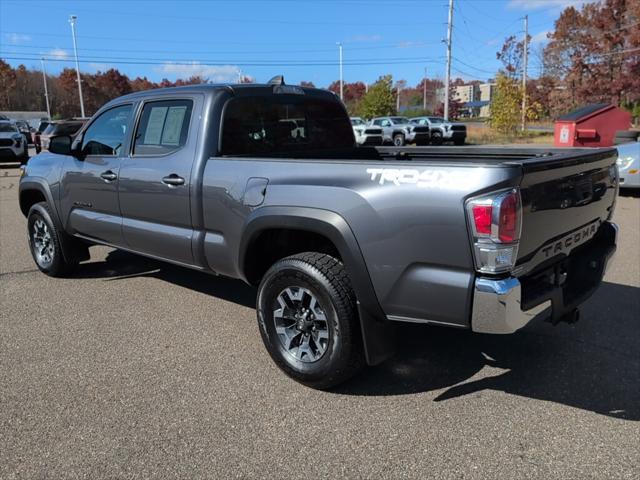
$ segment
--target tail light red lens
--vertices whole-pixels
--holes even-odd
[[[476,205],[472,205],[472,211],[475,229],[478,234],[489,235],[491,232],[492,205],[474,204]]]
[[[499,211],[498,236],[500,242],[506,243],[510,243],[518,240],[519,232],[519,195],[514,191],[513,191],[502,198]]]

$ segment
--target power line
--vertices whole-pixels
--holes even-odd
[[[338,61],[293,63],[287,62],[268,62],[260,63],[225,61],[193,61],[189,62],[185,61],[174,61],[170,60],[160,61],[145,61],[113,60],[90,58],[84,58],[84,62],[98,63],[105,62],[117,65],[121,64],[126,65],[166,65],[189,66],[219,66],[223,64],[231,64],[239,66],[268,67],[284,67],[325,66],[335,66],[340,65]],[[402,59],[380,60],[371,61],[369,60],[344,62],[344,65],[357,65],[361,66],[372,65],[396,65],[407,64],[440,63],[441,60],[435,60],[431,58],[418,58],[408,60]],[[2,58],[9,60],[38,60],[38,57],[8,56],[2,54]],[[59,62],[72,62],[72,58],[65,58],[45,57],[46,61]]]
[[[187,55],[210,54],[230,54],[234,55],[247,54],[264,54],[271,53],[275,54],[284,53],[325,53],[334,52],[334,49],[330,49],[274,50],[256,50],[256,49],[240,51],[231,50],[221,51],[212,50],[188,51],[166,50],[164,49],[156,50],[117,49],[109,48],[79,48],[78,52],[120,52],[143,53],[161,53]],[[349,47],[349,51],[361,51],[391,49],[418,48],[422,48],[440,44],[440,42],[398,42],[373,46],[357,47]],[[49,50],[58,48],[69,49],[73,47],[61,47],[57,45],[25,45],[17,43],[5,43],[2,45],[25,49],[41,49]]]

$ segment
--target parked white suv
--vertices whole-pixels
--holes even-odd
[[[0,121],[0,161],[7,162],[19,162],[24,165],[28,159],[28,148],[26,140],[23,134],[20,132],[15,124],[9,121]]]
[[[448,121],[441,117],[430,116],[414,117],[410,121],[412,125],[429,126],[431,133],[431,143],[438,146],[444,142],[450,141],[457,145],[464,145],[467,133],[465,124],[455,123]]]
[[[356,141],[358,145],[383,145],[383,133],[382,128],[368,125],[361,117],[351,117],[350,119]]]

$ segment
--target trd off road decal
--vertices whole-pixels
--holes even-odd
[[[368,168],[366,171],[370,176],[371,181],[379,183],[380,185],[391,184],[398,186],[405,184],[415,185],[423,188],[454,189],[465,190],[471,187],[475,181],[476,175],[472,175],[468,172],[453,171],[432,169],[419,170],[415,169],[373,168]]]

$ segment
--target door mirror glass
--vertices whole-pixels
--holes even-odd
[[[72,141],[71,137],[67,135],[61,135],[59,136],[55,136],[50,139],[49,147],[49,151],[52,153],[64,155],[71,155],[72,151],[71,147]]]

